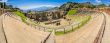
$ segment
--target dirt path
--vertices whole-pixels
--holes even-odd
[[[106,26],[103,38],[102,39],[102,43],[110,43],[110,15],[109,15],[106,13],[105,12],[106,18]]]
[[[7,39],[7,41],[8,43],[41,43],[42,41],[44,41],[45,38],[50,34],[47,32],[40,31],[35,29],[35,28],[33,28],[33,27],[29,26],[24,23],[22,21],[20,21],[5,14],[4,14],[0,17],[0,43],[6,43],[6,39]],[[2,31],[4,29],[5,35],[6,35],[6,39],[5,40],[4,34]],[[1,23],[1,21],[3,21],[3,23]],[[3,20],[1,20],[2,18]],[[1,24],[3,24],[3,26]],[[3,27],[3,28],[2,27]]]
[[[3,23],[2,16],[0,16],[0,43],[6,43],[5,33],[4,32],[3,27]]]
[[[65,35],[57,36],[56,35],[56,39],[57,43],[93,43],[93,42],[96,37],[101,26],[103,21],[104,17],[103,15],[99,13],[100,15],[95,18],[90,20],[90,22],[89,22],[84,26],[80,29],[75,31],[75,32],[70,33]]]

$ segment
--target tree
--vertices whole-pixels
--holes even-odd
[[[110,5],[109,6],[110,8]]]
[[[92,9],[97,7],[94,5],[89,5],[88,8],[92,8]]]
[[[98,7],[106,7],[106,5],[104,4],[99,4]]]
[[[12,9],[14,7],[12,5],[8,5],[9,9]]]
[[[85,6],[80,3],[79,3],[75,5],[75,8],[83,8]]]
[[[14,7],[12,5],[8,5],[4,2],[0,2],[0,7],[6,9],[10,9]]]
[[[3,8],[3,3],[0,2],[0,8]]]
[[[60,8],[61,9],[67,11],[69,11],[72,7],[73,9],[74,3],[72,2],[67,2],[67,3],[62,5]]]
[[[2,8],[7,8],[7,6],[5,2],[0,2],[1,9]]]

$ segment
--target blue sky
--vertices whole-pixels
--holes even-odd
[[[109,3],[110,5],[110,0],[9,0],[5,3],[12,5],[21,9],[25,9],[23,10],[29,9],[36,8],[44,6],[50,7],[54,7],[59,6],[69,1],[74,2],[81,2],[79,3],[86,2],[90,2],[94,4],[96,4],[103,3],[108,5]],[[5,0],[5,1],[6,1],[7,0]]]

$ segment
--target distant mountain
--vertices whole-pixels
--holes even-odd
[[[56,7],[52,8],[47,10],[47,11],[58,10],[59,10],[59,7]]]
[[[53,8],[55,7],[51,7],[44,6],[40,7],[31,9],[28,10],[35,11],[45,11]]]
[[[69,11],[70,9],[81,8],[95,8],[96,6],[89,2],[79,3],[72,2],[68,2],[64,4],[59,7],[59,9],[64,9],[62,10]]]
[[[76,4],[77,4],[79,3],[68,2],[66,3],[62,5],[61,5],[59,9],[64,9],[62,10],[68,11],[73,8]]]
[[[43,6],[41,7],[36,8],[25,10],[22,11],[24,12],[28,12],[29,10],[34,11],[47,11],[56,10],[60,8],[58,7],[51,7]]]

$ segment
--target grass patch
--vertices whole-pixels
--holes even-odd
[[[59,31],[55,32],[55,35],[61,35],[66,34],[62,31]]]
[[[15,15],[16,15],[20,17],[21,17],[22,21],[26,23],[27,25],[28,23],[26,21],[27,17],[21,12],[17,11],[13,13],[15,13]]]
[[[22,21],[28,25],[35,26],[37,25],[35,21],[32,20],[27,18],[22,12],[18,11],[17,11],[13,13],[16,13],[14,14],[20,17]]]
[[[76,10],[70,10],[67,14],[67,16],[73,15],[78,11]]]
[[[91,18],[91,16],[87,16],[78,26],[73,28],[69,30],[65,30],[65,32],[63,31],[59,31],[55,32],[55,35],[63,35],[68,33],[73,32],[78,29],[85,25]]]
[[[14,13],[24,19],[27,19],[25,15],[22,13],[18,11],[17,11]]]

